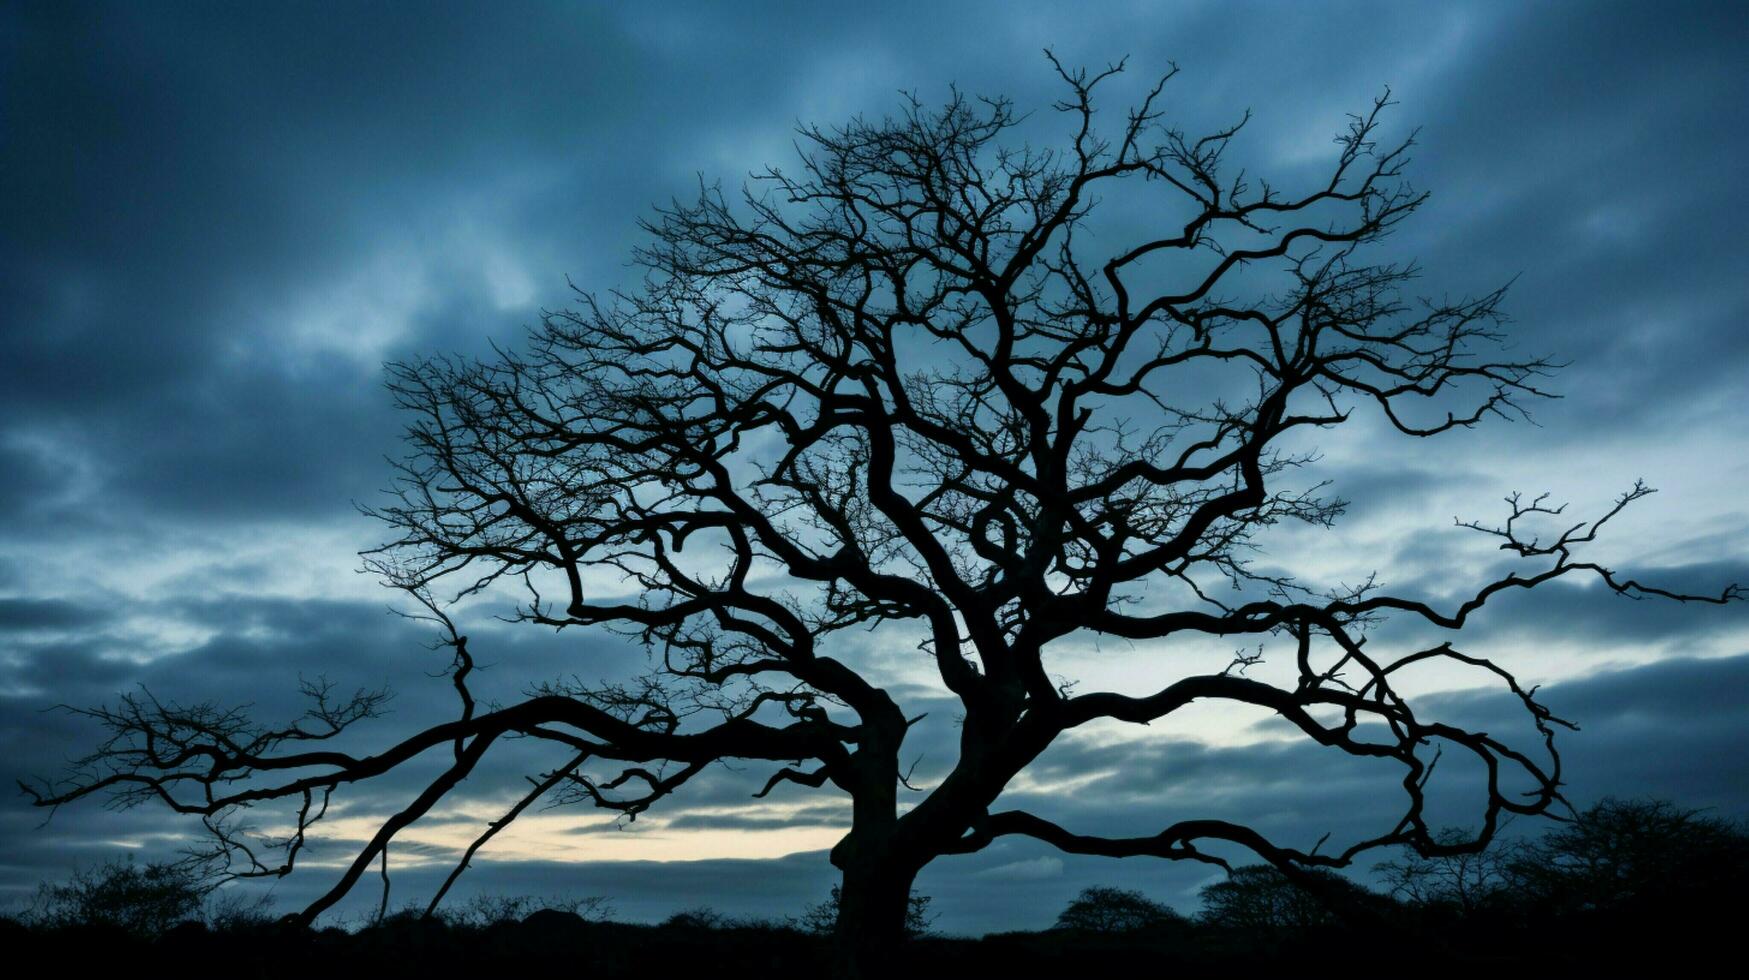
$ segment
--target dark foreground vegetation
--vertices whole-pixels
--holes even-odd
[[[1374,868],[1386,891],[1374,891],[1327,872],[1297,882],[1266,866],[1243,867],[1202,891],[1200,912],[1191,918],[1134,890],[1087,888],[1063,909],[1052,929],[963,938],[932,935],[929,898],[914,895],[906,925],[913,936],[896,957],[895,976],[1072,976],[1075,971],[1145,967],[1156,976],[1355,975],[1360,966],[1392,964],[1421,976],[1557,974],[1655,962],[1672,967],[1728,955],[1736,944],[1749,847],[1746,828],[1662,801],[1610,801],[1592,808],[1538,840],[1508,842],[1480,854],[1390,862]],[[433,916],[414,909],[380,916],[357,930],[285,926],[266,906],[217,901],[178,865],[123,863],[81,873],[65,884],[45,885],[30,910],[0,922],[0,937],[13,958],[146,975],[198,973],[232,977],[419,976],[516,976],[561,969],[590,977],[818,976],[829,970],[836,913],[831,898],[786,920],[737,921],[703,907],[680,912],[658,926],[614,922],[604,899],[481,898]]]

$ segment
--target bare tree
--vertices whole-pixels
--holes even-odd
[[[1459,915],[1471,915],[1484,908],[1496,905],[1511,895],[1514,884],[1513,868],[1524,857],[1525,847],[1520,841],[1496,841],[1488,850],[1479,852],[1462,851],[1425,857],[1412,853],[1399,860],[1378,863],[1373,867],[1393,897],[1422,909],[1447,909]],[[1475,838],[1474,832],[1463,828],[1444,828],[1435,836],[1441,843],[1462,844]]]
[[[1652,491],[1636,484],[1604,515],[1539,538],[1530,527],[1561,509],[1515,497],[1503,525],[1473,524],[1521,563],[1447,607],[1366,585],[1334,588],[1251,563],[1272,525],[1334,523],[1345,506],[1299,473],[1313,459],[1300,436],[1370,412],[1407,438],[1427,438],[1521,412],[1553,364],[1503,352],[1502,287],[1462,300],[1415,301],[1402,294],[1418,270],[1365,256],[1427,199],[1403,180],[1410,142],[1381,143],[1382,97],[1337,135],[1326,176],[1293,195],[1225,164],[1244,122],[1192,136],[1169,124],[1160,97],[1175,68],[1107,128],[1096,115],[1094,93],[1117,73],[1068,70],[1053,60],[1064,86],[1065,141],[1047,150],[1016,138],[1028,121],[1005,99],[907,100],[897,116],[803,129],[800,170],[764,170],[737,196],[711,186],[649,219],[642,286],[547,315],[524,348],[479,363],[441,356],[393,366],[390,387],[413,421],[393,500],[373,512],[396,530],[370,566],[424,604],[453,648],[457,717],[360,756],[320,744],[378,711],[379,693],[342,701],[317,688],[308,718],[276,729],[212,705],[186,709],[141,696],[89,712],[113,734],[67,781],[31,790],[45,807],[109,789],[201,816],[237,875],[287,874],[332,794],[437,751],[454,759],[374,835],[330,891],[299,915],[314,920],[387,856],[390,843],[510,737],[543,739],[564,755],[478,843],[548,794],[635,816],[723,759],[770,763],[763,795],[784,782],[850,794],[852,826],[835,848],[844,973],[866,971],[901,939],[913,877],[930,861],[1019,834],[1080,854],[1225,862],[1209,845],[1247,849],[1287,875],[1343,866],[1371,849],[1402,844],[1429,856],[1483,848],[1505,814],[1540,814],[1559,804],[1558,720],[1506,668],[1443,643],[1388,654],[1362,645],[1369,626],[1395,615],[1455,633],[1494,596],[1581,574],[1625,595],[1723,603],[1740,595],[1682,596],[1624,578],[1580,554],[1619,510]],[[1204,698],[1271,711],[1320,744],[1396,768],[1404,795],[1401,817],[1339,850],[1297,849],[1224,819],[1187,819],[1146,837],[1116,838],[994,805],[1004,788],[1062,734],[1101,719],[1144,725]],[[482,708],[468,690],[473,656],[432,589],[443,581],[460,599],[504,587],[527,590],[516,617],[534,626],[618,628],[651,647],[653,671],[638,683],[549,682],[514,704]],[[1149,642],[1204,637],[1280,642],[1289,682],[1244,676],[1261,653],[1142,692],[1075,691],[1052,671],[1051,651],[1078,634]],[[914,631],[940,685],[964,706],[952,770],[901,809],[901,747],[915,718],[840,634],[879,627],[881,639]],[[1527,747],[1421,715],[1397,686],[1409,668],[1435,661],[1477,671],[1515,694],[1540,737]],[[1473,756],[1488,774],[1473,839],[1442,839],[1423,822],[1424,789],[1437,751]],[[240,809],[285,800],[295,811],[274,858],[234,821]]]

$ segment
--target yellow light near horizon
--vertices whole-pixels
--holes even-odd
[[[797,853],[830,849],[846,833],[847,826],[802,825],[767,829],[711,828],[666,830],[667,819],[648,815],[616,831],[609,813],[570,813],[527,814],[491,840],[473,861],[580,863],[584,862],[687,861],[718,859],[773,859]],[[453,864],[503,808],[481,817],[487,808],[475,801],[400,831],[390,849],[390,866],[410,867]],[[320,825],[321,835],[311,834],[317,845],[299,866],[339,867],[349,864],[368,839],[381,827],[386,814],[359,813],[333,816]],[[791,808],[760,807],[758,814],[776,816]],[[287,828],[277,828],[270,833],[283,833]],[[731,812],[746,813],[746,807]]]

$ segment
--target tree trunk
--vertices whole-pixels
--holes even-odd
[[[883,848],[870,848],[845,861],[840,891],[834,955],[834,976],[847,980],[868,980],[892,976],[897,955],[905,940],[910,894],[917,870],[908,862],[897,860]]]
[[[831,851],[831,861],[842,872],[834,946],[833,975],[844,980],[871,980],[893,975],[890,966],[905,938],[905,923],[912,881],[922,864],[901,849],[898,840],[897,788],[899,779],[898,752],[907,724],[895,705],[888,712],[868,721],[863,742],[851,758],[852,829]]]

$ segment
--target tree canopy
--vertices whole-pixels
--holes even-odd
[[[1155,901],[1138,891],[1107,886],[1093,886],[1083,889],[1060,913],[1055,923],[1055,928],[1098,933],[1128,933],[1152,930],[1183,923],[1184,917],[1168,906]]]
[[[1725,603],[1741,594],[1681,595],[1622,576],[1584,555],[1606,523],[1652,489],[1636,483],[1599,517],[1576,521],[1542,498],[1513,497],[1502,523],[1470,522],[1518,563],[1448,602],[1308,577],[1255,561],[1273,526],[1334,524],[1346,507],[1314,473],[1306,436],[1370,415],[1394,435],[1419,439],[1522,414],[1556,364],[1507,350],[1502,285],[1459,299],[1413,299],[1414,265],[1376,259],[1371,250],[1428,200],[1405,179],[1412,139],[1384,139],[1388,92],[1338,131],[1324,175],[1291,191],[1227,162],[1249,116],[1201,135],[1176,127],[1163,106],[1170,70],[1115,119],[1096,112],[1095,96],[1122,67],[1094,73],[1060,67],[1062,140],[1046,147],[1018,138],[1033,123],[1004,99],[955,95],[936,108],[909,97],[894,116],[802,129],[800,168],[763,170],[737,195],[712,185],[648,219],[640,285],[548,314],[524,345],[478,361],[440,355],[392,365],[389,386],[411,423],[391,499],[369,510],[393,530],[368,565],[421,604],[452,648],[456,717],[358,756],[321,743],[381,712],[380,692],[342,699],[312,687],[312,711],[290,725],[261,724],[237,710],[132,697],[88,711],[111,735],[63,784],[31,788],[45,806],[108,790],[200,816],[236,875],[288,874],[333,794],[438,752],[452,760],[365,843],[332,889],[299,915],[307,923],[333,904],[508,737],[541,740],[562,756],[469,850],[457,868],[537,799],[587,804],[635,816],[724,759],[767,764],[763,795],[786,783],[849,794],[853,821],[831,858],[843,872],[838,921],[858,967],[902,935],[912,879],[930,861],[1017,834],[1075,853],[1226,862],[1220,847],[1248,849],[1284,875],[1342,866],[1371,849],[1401,844],[1430,856],[1483,848],[1505,814],[1539,815],[1560,803],[1559,719],[1504,666],[1443,641],[1393,652],[1366,645],[1368,630],[1389,616],[1453,634],[1495,596],[1582,574],[1623,595]],[[1393,768],[1403,790],[1401,817],[1332,850],[1281,843],[1242,823],[1193,816],[1141,837],[1110,836],[997,804],[1004,789],[1062,735],[1096,721],[1144,725],[1210,699],[1272,712],[1315,743]],[[520,589],[515,620],[555,630],[612,628],[648,647],[651,670],[638,680],[538,679],[515,704],[478,704],[469,687],[475,656],[450,603]],[[1052,651],[1085,635],[1148,642],[1136,656],[1159,659],[1160,641],[1202,638],[1276,643],[1279,678],[1248,677],[1263,651],[1144,690],[1081,690],[1053,670]],[[953,767],[902,809],[900,748],[915,720],[898,689],[844,637],[867,629],[914,644],[963,713]],[[1439,661],[1510,691],[1537,735],[1528,745],[1426,716],[1398,686],[1405,675]],[[1443,839],[1426,823],[1425,791],[1439,752],[1472,758],[1485,775],[1474,838]],[[291,803],[291,831],[271,850],[244,834],[237,813],[270,800]]]

